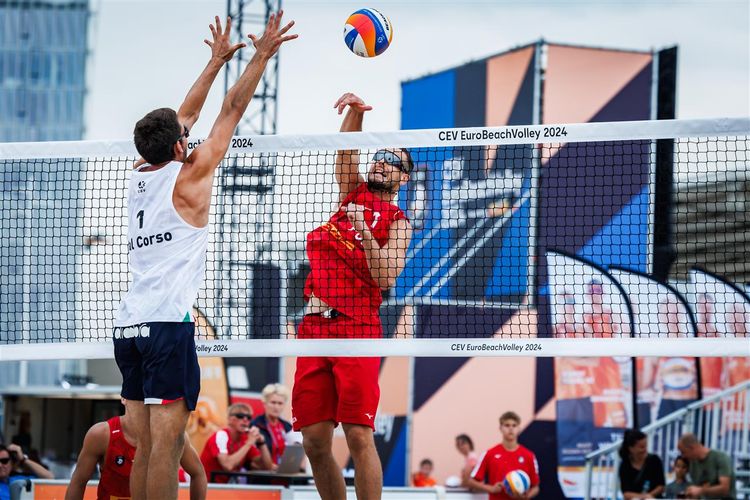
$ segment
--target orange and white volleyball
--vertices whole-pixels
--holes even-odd
[[[358,56],[368,58],[382,54],[389,46],[393,37],[393,26],[387,17],[375,9],[367,8],[356,11],[347,19],[344,30],[344,40],[348,48]]]

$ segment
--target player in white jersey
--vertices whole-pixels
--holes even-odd
[[[294,22],[281,27],[282,12],[271,15],[262,36],[249,35],[256,52],[236,84],[228,91],[219,114],[207,138],[188,155],[187,136],[198,118],[210,88],[222,67],[246,44],[230,44],[231,20],[223,30],[219,18],[210,26],[213,41],[204,40],[212,48],[210,61],[190,90],[178,111],[164,107],[150,112],[135,125],[134,142],[141,157],[130,182],[128,197],[129,224],[128,231],[129,266],[132,277],[128,292],[117,311],[114,334],[115,358],[123,376],[122,396],[127,400],[127,413],[132,416],[138,444],[130,481],[132,499],[177,499],[177,471],[189,412],[196,407],[200,383],[200,375],[195,348],[194,325],[190,312],[204,278],[210,200],[215,171],[227,150],[233,133],[252,97],[268,61],[284,42],[298,37],[287,33]]]

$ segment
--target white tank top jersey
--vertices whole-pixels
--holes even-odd
[[[190,313],[205,276],[208,227],[198,228],[187,223],[178,213],[172,202],[174,187],[182,166],[181,162],[171,162],[158,170],[146,172],[139,171],[150,165],[144,165],[133,173],[129,184],[128,203],[128,253],[131,278],[128,292],[120,304],[115,321],[115,327],[123,327],[148,322],[179,322],[192,321]]]

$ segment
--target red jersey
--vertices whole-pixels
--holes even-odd
[[[309,233],[307,237],[307,253],[311,268],[305,287],[305,295],[306,301],[312,294],[323,300],[331,307],[340,311],[347,316],[368,324],[377,323],[379,319],[379,308],[382,301],[382,296],[380,288],[371,275],[359,233],[355,230],[342,207],[351,203],[365,206],[365,221],[378,244],[382,246],[387,243],[391,224],[407,217],[396,205],[385,202],[369,191],[366,184],[362,183],[345,197],[339,209],[326,223]]]
[[[272,461],[276,464],[280,464],[284,452],[286,447],[284,425],[281,421],[277,421],[276,425],[269,422],[267,426],[272,442]]]
[[[109,440],[107,450],[100,468],[101,473],[97,491],[97,500],[111,500],[130,499],[129,479],[136,448],[126,441],[121,425],[120,417],[116,416],[107,421],[109,428]]]
[[[244,445],[248,438],[248,434],[241,434],[239,440],[234,442],[230,441],[230,434],[228,429],[224,429],[215,432],[206,442],[200,458],[207,476],[209,482],[211,482],[211,471],[224,471],[217,458],[219,454],[225,454],[232,455]],[[248,462],[262,454],[254,444],[249,449],[244,460],[232,471],[238,471],[245,465],[249,468]],[[229,483],[229,476],[221,475],[217,475],[213,482],[216,483]]]
[[[508,451],[501,443],[487,451],[479,460],[479,464],[472,472],[472,476],[475,480],[491,485],[502,483],[508,473],[514,470],[522,470],[527,473],[530,479],[530,488],[539,485],[538,465],[534,453],[520,444],[514,451]],[[502,493],[489,495],[490,500],[513,500],[503,491]]]

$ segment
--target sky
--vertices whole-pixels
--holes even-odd
[[[299,38],[284,45],[280,53],[278,112],[278,134],[309,134],[337,132],[341,122],[332,105],[343,92],[355,92],[374,108],[365,121],[364,130],[379,131],[400,129],[401,82],[491,55],[543,38],[551,42],[648,51],[678,44],[677,118],[737,117],[750,115],[750,0],[495,0],[458,0],[346,1],[284,0],[285,19],[295,19]],[[131,139],[133,124],[151,109],[165,106],[177,108],[210,56],[210,50],[203,42],[214,15],[226,16],[226,0],[91,0],[95,10],[89,35],[91,51],[87,76],[86,139]],[[363,7],[374,7],[389,17],[394,27],[393,43],[383,55],[368,60],[350,53],[343,41],[343,28],[348,15]],[[191,136],[205,136],[220,108],[223,91],[223,75],[219,76]]]

